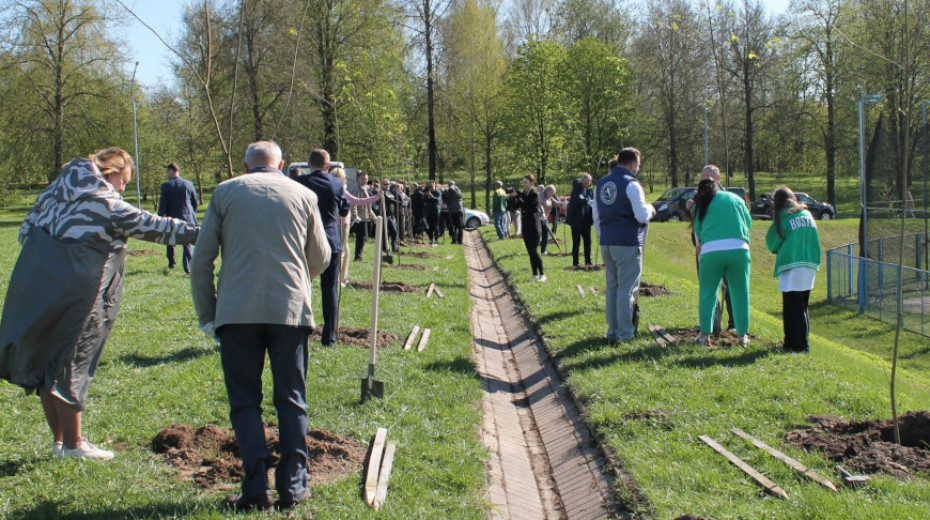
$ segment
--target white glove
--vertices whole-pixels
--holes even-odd
[[[199,329],[208,337],[212,339],[217,340],[215,329],[215,323],[216,322],[212,321],[200,326],[199,325]]]

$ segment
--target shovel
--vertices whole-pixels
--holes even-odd
[[[383,242],[387,233],[386,229],[387,221],[387,208],[384,194],[385,190],[383,188],[380,192],[380,204],[381,212],[382,230],[379,236],[379,248],[383,248]],[[389,246],[386,251],[381,257],[384,262],[393,265],[393,257]],[[375,234],[378,234],[377,230]]]
[[[367,377],[361,379],[361,402],[365,401],[372,397],[383,398],[384,392],[384,383],[375,379],[375,372],[377,348],[377,339],[380,285],[381,279],[381,262],[374,262],[373,287],[370,336],[370,353]],[[381,258],[381,254],[383,234],[383,217],[379,216],[376,219],[376,250],[375,258]]]

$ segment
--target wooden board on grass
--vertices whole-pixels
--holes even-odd
[[[705,443],[718,453],[722,455],[738,468],[748,475],[756,482],[763,487],[765,491],[779,498],[785,499],[789,498],[785,491],[772,481],[753,468],[744,461],[724,448],[718,443],[706,435],[702,435],[698,438]]]
[[[431,283],[428,288],[427,292],[426,297],[429,298],[431,297],[433,292],[435,289],[435,284],[433,283]]]
[[[387,428],[379,427],[374,437],[366,471],[365,488],[365,501],[369,506],[373,506],[375,498],[379,476],[384,450],[387,432]]]
[[[747,433],[738,428],[731,428],[731,432],[740,437],[751,442],[755,446],[770,454],[777,459],[788,464],[791,468],[821,485],[826,488],[837,493],[837,489],[832,481],[812,470],[802,463],[771,447]]]
[[[408,350],[412,347],[413,341],[418,333],[420,329],[419,325],[415,325],[412,330],[407,339],[403,347],[403,350]]]
[[[396,441],[389,441],[386,446],[382,464],[379,472],[379,476],[373,506],[375,510],[379,510],[384,503],[386,499],[388,488],[388,484],[395,454],[396,448]]]
[[[431,329],[424,329],[424,330],[419,343],[417,347],[417,352],[422,352],[425,348],[431,333]]]
[[[586,294],[581,284],[576,284],[576,286],[577,290],[581,297],[585,297]]]

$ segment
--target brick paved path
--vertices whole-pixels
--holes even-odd
[[[483,442],[491,454],[489,462],[489,499],[494,506],[491,515],[492,519],[563,519],[578,520],[616,517],[616,508],[602,458],[587,428],[581,422],[573,399],[529,323],[517,312],[508,288],[478,232],[465,233],[465,255],[469,267],[470,289],[473,301],[472,329],[475,340],[474,351],[478,372],[484,381],[485,394],[483,400],[484,421],[482,432]]]

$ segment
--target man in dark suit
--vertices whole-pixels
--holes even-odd
[[[179,167],[174,163],[170,163],[166,168],[168,180],[161,185],[161,193],[158,208],[158,215],[180,219],[191,225],[197,225],[198,223],[195,212],[199,204],[197,193],[192,182],[183,178],[179,174]],[[183,244],[182,265],[185,273],[190,274],[190,262],[193,250],[193,244]],[[174,245],[166,245],[166,252],[168,263],[165,274],[175,267]]]
[[[335,342],[337,333],[336,324],[338,311],[337,307],[339,284],[339,256],[342,250],[342,243],[339,230],[339,217],[347,215],[350,209],[348,200],[344,193],[343,184],[341,180],[329,174],[330,158],[327,150],[317,149],[310,153],[308,162],[312,171],[308,174],[297,177],[296,181],[314,192],[317,196],[322,222],[332,255],[329,266],[321,273],[321,285],[323,316],[323,324],[321,342],[323,346],[332,346]]]

